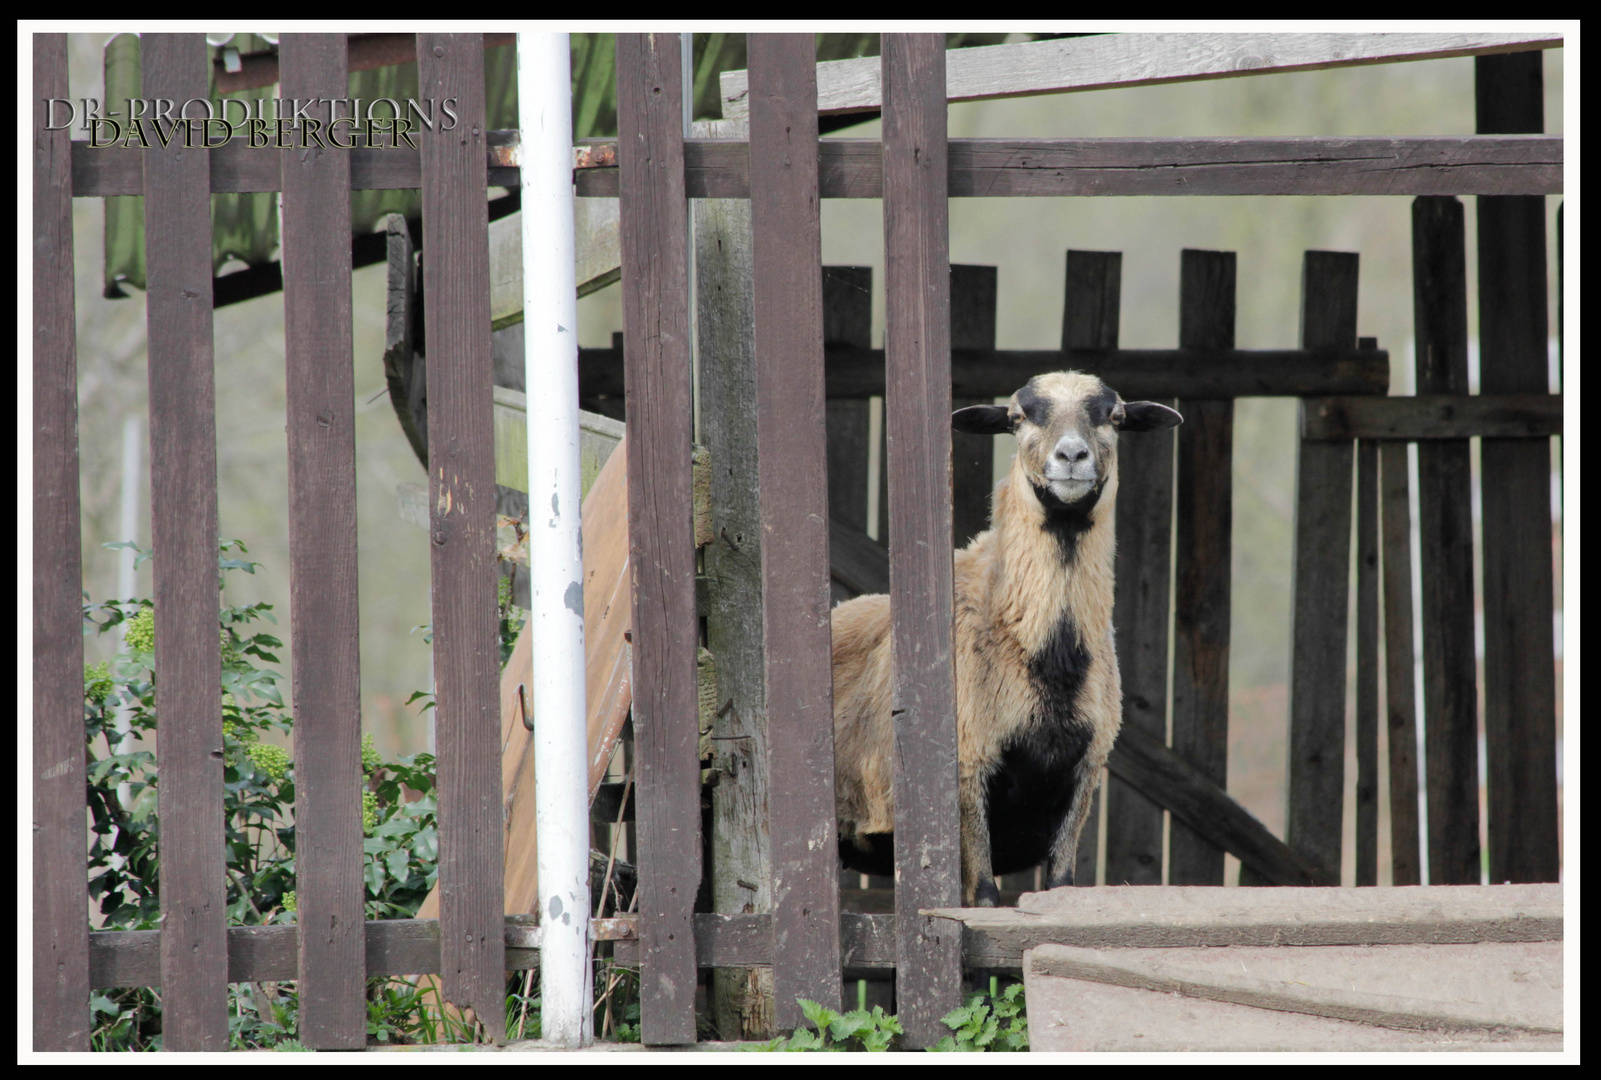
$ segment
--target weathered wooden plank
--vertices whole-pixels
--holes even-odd
[[[160,766],[162,955],[164,1048],[173,1051],[222,1050],[227,1045],[223,819],[223,755],[219,692],[221,663],[216,602],[217,566],[217,505],[211,281],[210,207],[207,151],[174,145],[146,152],[147,305],[152,486],[152,547],[159,553],[154,570]],[[180,101],[206,97],[206,52],[202,35],[152,34],[141,38],[143,94]]]
[[[831,563],[835,576],[831,593],[836,604],[862,592],[887,591],[887,563],[882,589],[864,589],[839,576],[836,534],[841,524],[865,538],[868,521],[870,403],[864,399],[843,399],[830,396],[826,404]],[[872,267],[824,267],[823,272],[823,316],[825,351],[837,344],[871,352]],[[876,368],[881,378],[882,358]]]
[[[1561,890],[1551,884],[1404,889],[1310,888],[1223,890],[1208,887],[1104,888],[1089,892],[1061,890],[1023,895],[1016,909],[959,909],[936,914],[965,923],[964,948],[970,962],[1016,967],[1024,950],[1045,943],[1118,948],[1436,944],[1562,940],[1563,911]]]
[[[1355,650],[1357,667],[1355,717],[1356,784],[1355,789],[1355,885],[1364,886],[1378,885],[1378,795],[1379,599],[1379,444],[1365,439],[1357,445],[1356,530],[1356,633]]]
[[[1173,710],[1173,750],[1221,787],[1226,787],[1227,769],[1232,500],[1233,400],[1180,398],[1178,407],[1185,421],[1177,430]],[[1234,346],[1236,254],[1185,249],[1181,256],[1180,348],[1230,348]],[[1223,850],[1205,840],[1183,822],[1174,821],[1170,830],[1168,880],[1173,885],[1223,885]]]
[[[1556,732],[1550,443],[1545,440],[1486,439],[1481,443],[1487,800],[1490,881],[1556,882],[1560,869]],[[1547,278],[1544,198],[1537,196],[1508,196],[1477,199],[1481,391],[1539,393],[1549,390]],[[1476,59],[1477,129],[1484,133],[1537,132],[1543,128],[1543,73],[1539,53]]]
[[[1178,393],[1200,398],[1263,396],[1383,395],[1389,386],[1389,353],[1384,350],[1214,350],[1075,349],[1069,350],[953,350],[951,369],[952,393],[959,397],[985,398],[1006,397],[1040,372],[1073,369],[1097,374],[1129,400],[1158,399]],[[884,394],[883,350],[832,343],[826,346],[826,386],[831,400],[863,399]],[[581,395],[589,401],[623,394],[623,369],[621,349],[585,348],[579,352]]]
[[[762,647],[761,532],[756,468],[755,378],[750,203],[731,200],[705,200],[694,207],[697,323],[700,370],[701,437],[715,463],[710,479],[713,542],[703,554],[708,579],[707,646],[716,657],[717,703],[713,744],[718,783],[712,791],[712,904],[717,912],[771,913],[770,835],[766,826],[768,802],[767,731]],[[767,1038],[773,1029],[772,969],[727,967],[714,974],[712,1005],[721,1033],[742,1038]],[[696,124],[696,130],[746,135],[745,125],[713,120]]]
[[[1474,597],[1469,445],[1465,438],[1418,444],[1425,738],[1429,876],[1430,884],[1474,884],[1481,879],[1478,815],[1477,716],[1473,615]],[[1413,202],[1412,231],[1417,370],[1417,392],[1467,394],[1467,321],[1463,207],[1452,198],[1422,198]]]
[[[693,1044],[695,975],[692,907],[701,873],[693,534],[691,516],[691,396],[686,249],[687,207],[683,192],[680,48],[677,35],[619,34],[617,39],[619,162],[628,196],[622,203],[623,298],[626,351],[630,544],[634,586],[634,717],[637,757],[642,979],[642,1040],[648,1044]]]
[[[1562,37],[1549,34],[1427,34],[1405,33],[1340,34],[1136,33],[1017,43],[954,50],[949,53],[946,92],[950,102],[1110,88],[1561,47]],[[865,57],[818,64],[819,108],[825,115],[878,109],[884,98],[878,67]],[[749,74],[738,70],[721,73],[720,88],[725,116],[742,116],[749,108]]]
[[[41,101],[69,96],[66,34],[34,34],[33,39],[33,355],[32,359],[33,541],[32,891],[33,1003],[32,1045],[35,1051],[88,1051],[90,1030],[88,932],[83,903],[84,876],[85,760],[83,706],[82,593],[70,130],[45,130]]]
[[[1339,882],[1342,832],[1347,636],[1347,596],[1350,568],[1351,495],[1353,448],[1349,443],[1316,443],[1300,442],[1296,500],[1290,712],[1287,844],[1317,865],[1330,885]],[[1354,254],[1310,251],[1305,254],[1302,283],[1301,344],[1308,348],[1349,348],[1356,343],[1358,256]]]
[[[960,936],[918,914],[921,909],[960,902],[960,881],[953,634],[953,571],[950,496],[949,256],[943,37],[935,33],[883,36],[885,103],[883,128],[887,373],[886,415],[894,657],[897,965],[897,1003],[908,1046],[927,1047],[946,1032],[939,1019],[960,1002],[961,974]]]
[[[422,155],[424,244],[427,255],[426,315],[430,497],[432,508],[432,575],[440,832],[441,972],[445,1000],[472,1010],[494,1042],[504,1040],[503,942],[499,933],[503,899],[502,809],[497,688],[499,671],[495,619],[495,528],[492,383],[485,173],[483,51],[479,34],[419,34],[417,51],[421,94],[438,99],[456,97],[460,122],[453,132],[438,128],[417,134]]]
[[[1319,868],[1276,837],[1219,786],[1165,746],[1161,736],[1147,732],[1140,726],[1130,725],[1121,734],[1109,760],[1109,771],[1157,806],[1166,809],[1214,845],[1242,859],[1242,871],[1255,875],[1255,884],[1315,884],[1325,880]]]
[[[959,139],[951,141],[947,193],[952,197],[1025,197],[1171,195],[1286,195],[1557,194],[1562,190],[1563,141],[1559,135],[1405,138],[1354,137],[1007,139]],[[882,152],[873,140],[826,139],[819,146],[819,175],[822,198],[882,198]],[[686,144],[686,191],[690,198],[748,198],[749,147],[742,142],[693,140]],[[618,172],[606,160],[611,143],[590,146],[596,166],[577,169],[577,193],[582,196],[616,196]]]
[[[754,315],[759,493],[763,540],[762,601],[770,774],[781,781],[768,787],[772,850],[775,1022],[784,1029],[802,1024],[799,996],[838,1008],[841,981],[838,927],[838,868],[832,739],[818,736],[833,729],[820,207],[816,193],[815,41],[811,35],[754,35],[748,37],[752,79],[759,100],[750,117],[753,158],[751,213],[754,248]],[[804,784],[783,781],[806,776]]]
[[[1363,397],[1315,398],[1307,400],[1302,419],[1302,438],[1316,440],[1386,439],[1390,440],[1460,439],[1477,436],[1505,439],[1543,439],[1562,434],[1563,408],[1562,396],[1537,392],[1475,395],[1431,394],[1403,397]]]
[[[1166,733],[1170,545],[1172,530],[1172,435],[1158,432],[1119,444],[1119,491],[1115,514],[1118,539],[1114,617],[1123,694],[1123,724],[1139,727],[1165,743]],[[1117,350],[1119,330],[1121,252],[1067,251],[1062,349]],[[1161,884],[1163,871],[1163,810],[1118,775],[1108,775],[1105,879],[1108,883]],[[1096,868],[1081,864],[1075,871],[1076,884],[1094,885]]]
[[[1412,607],[1410,485],[1407,446],[1400,442],[1385,442],[1380,445],[1385,689],[1389,774],[1388,796],[1391,819],[1392,885],[1417,885],[1422,882],[1419,853],[1418,774]]]
[[[307,152],[283,150],[283,248],[294,689],[296,712],[296,884],[302,1043],[321,1049],[355,1049],[365,1046],[364,898],[361,809],[360,704],[351,272],[349,170],[348,151],[333,148]],[[331,102],[347,90],[345,34],[287,35],[280,42],[285,97],[320,99],[306,115],[327,124]]]
[[[991,490],[993,486],[994,436],[952,432],[952,487],[953,541],[955,548],[965,547],[972,538],[988,527]],[[952,265],[951,270],[951,348],[994,350],[996,336],[997,268],[992,266]],[[953,397],[952,410],[976,404],[992,404],[993,397]]]

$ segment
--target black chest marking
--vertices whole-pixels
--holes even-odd
[[[1003,874],[1031,868],[1045,859],[1073,800],[1076,771],[1094,734],[1091,725],[1077,713],[1078,702],[1090,663],[1090,654],[1070,616],[1064,615],[1043,648],[1029,662],[1029,679],[1040,703],[1037,715],[1006,744],[999,764],[988,780],[987,795],[994,873]]]
[[[1097,504],[1105,483],[1104,477],[1087,496],[1072,504],[1065,503],[1054,495],[1049,488],[1030,484],[1032,490],[1044,509],[1043,529],[1056,541],[1064,566],[1074,562],[1079,539],[1091,526],[1091,512]]]

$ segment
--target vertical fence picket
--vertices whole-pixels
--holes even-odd
[[[355,1049],[366,1045],[364,906],[361,811],[360,706],[351,269],[349,152],[331,143],[316,149],[283,150],[282,248],[286,360],[288,372],[287,407],[296,769],[296,886],[299,945],[300,1041],[320,1049]],[[347,39],[343,34],[288,35],[280,41],[281,89],[284,98],[319,99],[308,114],[328,128],[331,104],[347,91]]]
[[[719,913],[771,913],[767,727],[762,647],[761,526],[756,470],[755,363],[753,328],[751,205],[747,199],[699,200],[693,207],[701,436],[711,456],[710,496],[713,542],[703,552],[711,605],[706,614],[707,647],[716,658],[717,702],[713,734],[714,766],[720,777],[712,793],[712,905]],[[773,968],[715,968],[712,1005],[719,1032],[728,1039],[769,1037],[773,1024]],[[746,138],[746,121],[697,121],[695,133],[703,137]]]
[[[1357,666],[1355,724],[1356,760],[1355,825],[1355,885],[1376,886],[1378,866],[1378,789],[1379,591],[1379,442],[1362,439],[1357,445],[1357,495],[1356,652]]]
[[[33,1047],[35,1051],[85,1051],[89,1049],[89,943],[84,901],[85,759],[80,595],[82,591],[70,127],[47,130],[44,101],[69,97],[66,34],[34,34],[33,39],[33,539],[33,747],[32,770],[33,851]]]
[[[1431,884],[1477,884],[1480,880],[1473,565],[1469,441],[1465,439],[1424,440],[1418,444],[1425,739],[1429,880]],[[1455,197],[1427,196],[1414,200],[1412,219],[1414,302],[1418,393],[1467,393],[1467,320],[1463,206]]]
[[[1233,400],[1183,400],[1178,404],[1185,421],[1177,430],[1173,711],[1173,749],[1210,780],[1226,787],[1227,767],[1232,501]],[[1188,250],[1182,251],[1179,348],[1234,348],[1236,253]],[[1224,852],[1175,817],[1170,826],[1168,882],[1173,885],[1223,885]]]
[[[1174,435],[1167,430],[1118,441],[1119,490],[1115,511],[1117,544],[1114,619],[1123,701],[1123,724],[1137,726],[1164,743],[1166,738]],[[1161,884],[1163,869],[1163,809],[1117,775],[1107,776],[1107,834],[1104,877],[1108,885]],[[1116,349],[1119,336],[1121,252],[1067,251],[1062,348]],[[1075,879],[1081,885],[1094,885],[1093,867],[1087,876],[1081,867]],[[1158,401],[1171,407],[1177,403],[1169,398]],[[1081,853],[1094,846],[1081,843]]]
[[[421,98],[455,102],[456,124],[447,131],[444,118],[417,133],[422,165],[427,357],[429,450],[440,861],[439,869],[441,974],[446,1000],[472,1010],[494,1042],[504,1039],[503,836],[498,704],[499,657],[496,626],[495,500],[487,215],[487,153],[482,39],[479,34],[418,34],[417,52]]]
[[[1351,442],[1313,442],[1300,440],[1296,495],[1289,751],[1289,792],[1286,843],[1320,867],[1324,884],[1339,883],[1342,831],[1340,815],[1329,810],[1343,801],[1345,709],[1353,449]],[[1302,283],[1301,346],[1308,349],[1350,349],[1356,345],[1358,256],[1346,253],[1310,251],[1305,254]]]
[[[803,1020],[796,998],[805,997],[837,1009],[841,982],[833,743],[817,733],[832,731],[830,607],[820,216],[817,176],[817,118],[814,38],[809,35],[750,35],[751,117],[751,209],[754,249],[754,313],[759,489],[764,545],[762,601],[770,773],[781,780],[768,788],[772,847],[775,1021],[779,1027],[794,1027]]]
[[[1486,438],[1481,442],[1481,472],[1485,657],[1496,658],[1485,666],[1485,709],[1489,875],[1492,882],[1550,882],[1558,880],[1557,804],[1552,539],[1550,500],[1551,452],[1548,440]],[[1481,393],[1549,393],[1545,200],[1543,196],[1481,196],[1477,202]],[[1543,56],[1538,52],[1475,58],[1478,132],[1486,134],[1533,133],[1543,130]]]
[[[1410,487],[1407,443],[1391,440],[1380,443],[1380,476],[1382,511],[1382,560],[1386,715],[1389,774],[1388,800],[1390,809],[1392,885],[1420,885],[1418,777],[1412,590]]]
[[[960,925],[919,915],[920,909],[954,905],[960,902],[950,496],[949,252],[944,38],[936,33],[883,36],[883,152],[886,267],[886,427],[888,432],[891,602],[893,617],[895,748],[897,1001],[908,1044],[917,1047],[931,1045],[945,1032],[938,1019],[958,1003],[961,975]]]
[[[633,575],[634,722],[637,748],[642,1041],[649,1045],[695,1042],[694,1001],[697,975],[691,911],[701,873],[693,534],[691,516],[691,404],[680,42],[675,35],[618,34],[617,51],[622,273],[628,438],[630,557]]]
[[[209,151],[174,137],[168,147],[152,146],[144,150],[148,341],[158,733],[163,1034],[165,1050],[222,1050],[227,1045],[227,965],[223,831],[223,758],[217,592],[218,550]],[[183,102],[208,96],[205,38],[198,34],[149,34],[142,37],[143,96]]]

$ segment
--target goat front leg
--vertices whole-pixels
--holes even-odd
[[[1061,823],[1046,866],[1046,888],[1051,889],[1074,885],[1078,846],[1081,834],[1098,790],[1101,768],[1099,763],[1091,766],[1087,760],[1079,763],[1074,772],[1074,791],[1068,812]]]
[[[985,784],[977,776],[961,779],[959,790],[963,899],[967,906],[994,907],[999,905],[999,891],[993,875]]]

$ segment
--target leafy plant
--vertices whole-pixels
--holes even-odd
[[[997,996],[973,994],[965,1004],[942,1017],[942,1022],[953,1030],[953,1035],[945,1036],[931,1050],[936,1051],[1026,1051],[1028,1047],[1027,1023],[1022,983],[1010,986]]]
[[[855,1050],[874,1052],[888,1051],[895,1037],[904,1033],[899,1021],[876,1004],[871,1012],[859,1009],[842,1014],[808,999],[797,998],[804,1015],[816,1028],[797,1027],[787,1040],[781,1037],[750,1048],[755,1050],[791,1052],[806,1051],[841,1052]]]

